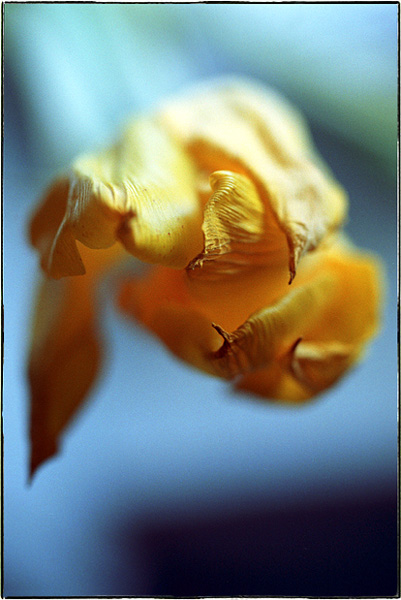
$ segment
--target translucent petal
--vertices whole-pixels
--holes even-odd
[[[219,82],[206,88],[202,87],[190,94],[167,105],[158,118],[187,148],[199,166],[207,172],[229,170],[246,175],[252,180],[265,206],[265,225],[266,235],[275,246],[288,244],[290,274],[293,279],[298,261],[305,252],[316,248],[327,235],[335,231],[342,223],[346,215],[347,203],[345,193],[334,180],[313,149],[306,127],[301,117],[278,95],[263,88],[238,80],[228,81],[224,83]]]
[[[201,208],[197,191],[197,175],[192,162],[178,144],[152,120],[140,119],[130,125],[119,142],[111,148],[97,155],[80,157],[75,163],[68,177],[57,181],[49,191],[43,206],[34,218],[35,225],[32,229],[51,229],[52,238],[48,230],[46,249],[35,243],[42,255],[42,264],[46,272],[54,278],[70,275],[82,274],[84,269],[76,244],[77,240],[89,248],[108,248],[118,241],[132,254],[144,261],[182,268],[202,249],[203,244],[201,228],[202,219]],[[48,224],[50,206],[56,199],[59,206],[64,206],[63,218],[56,232]]]
[[[247,270],[257,268],[263,265],[281,265],[284,270],[287,266],[287,249],[281,244],[277,244],[277,239],[268,237],[265,226],[265,212],[264,205],[252,181],[246,176],[228,171],[216,171],[210,175],[210,182],[213,193],[207,202],[204,210],[202,230],[204,235],[204,248],[201,254],[194,258],[187,268],[190,275],[206,278],[210,280],[225,276],[231,276],[240,274]]]

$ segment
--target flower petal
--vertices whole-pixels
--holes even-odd
[[[199,166],[206,171],[229,170],[246,175],[252,180],[265,206],[266,216],[266,234],[276,244],[287,244],[289,252],[289,267],[292,280],[295,274],[297,263],[304,253],[317,247],[327,234],[334,232],[343,223],[347,207],[346,194],[334,180],[312,147],[306,127],[300,115],[275,93],[239,80],[234,80],[201,88],[193,93],[167,105],[158,118],[187,148]]]
[[[382,282],[381,267],[376,260],[368,255],[358,252],[340,242],[323,255],[316,268],[330,276],[335,284],[331,293],[326,297],[323,305],[310,323],[298,336],[294,335],[293,343],[274,365],[267,365],[244,376],[237,384],[238,389],[248,390],[261,396],[296,402],[307,400],[334,384],[350,367],[358,362],[363,355],[367,342],[375,335],[379,326]],[[317,281],[312,272],[311,277],[305,286],[314,287]]]
[[[303,342],[300,338],[291,350],[290,357],[290,369],[295,379],[308,388],[314,393],[321,391],[333,385],[356,359],[355,350],[352,345],[335,342],[324,343],[324,342],[313,343]]]
[[[39,251],[41,259],[41,266],[45,273],[49,271],[49,264],[54,263],[53,253],[53,245],[67,208],[67,203],[70,185],[68,177],[61,177],[56,179],[48,190],[38,208],[31,219],[29,232],[31,245]],[[83,274],[85,270],[79,255],[74,244],[71,244],[72,256],[68,252],[63,260],[69,264],[69,270],[75,274]]]
[[[192,162],[178,144],[159,126],[149,119],[140,119],[131,124],[120,141],[113,147],[95,156],[83,156],[76,161],[68,178],[57,181],[50,190],[43,206],[48,208],[56,198],[59,206],[65,206],[61,223],[44,250],[39,244],[35,244],[42,253],[42,264],[46,272],[54,278],[70,275],[82,274],[84,270],[76,244],[77,240],[89,248],[110,248],[118,239],[130,253],[144,261],[182,268],[202,249],[201,208],[197,191],[197,175]],[[47,213],[44,208],[35,216],[35,230],[47,227]]]
[[[171,276],[168,269],[159,268],[144,282],[126,282],[120,296],[120,305],[124,311],[136,317],[158,336],[180,358],[209,373],[235,381],[236,387],[249,390],[265,397],[294,401],[301,401],[311,397],[334,383],[360,357],[366,343],[377,329],[380,300],[379,290],[380,284],[379,265],[372,259],[339,241],[335,245],[317,253],[304,262],[296,282],[282,298],[255,312],[231,333],[212,320],[213,311],[196,297],[192,284],[179,272]],[[260,268],[258,275],[262,280],[266,270]],[[222,300],[221,315],[226,301]],[[245,285],[244,296],[249,288]],[[232,307],[226,306],[228,313]],[[221,336],[223,344],[217,339]]]
[[[214,369],[210,362],[209,356],[212,349],[216,351],[221,344],[221,338],[212,327],[210,319],[193,305],[189,289],[187,285],[185,272],[171,270],[160,267],[153,270],[147,277],[140,279],[129,279],[123,282],[118,299],[119,308],[129,316],[138,321],[159,337],[174,354],[183,360],[210,374],[216,374]]]
[[[290,348],[294,342],[302,336],[320,316],[329,297],[333,294],[335,282],[332,276],[328,273],[323,272],[314,279],[311,283],[292,289],[290,293],[277,303],[251,315],[247,321],[232,333],[228,333],[218,325],[213,325],[223,338],[224,343],[214,357],[216,371],[224,378],[232,379],[245,374],[259,369],[273,362]]]
[[[81,251],[85,257],[89,273],[84,276],[69,278],[58,281],[44,277],[39,286],[34,314],[29,359],[29,380],[31,391],[31,421],[30,426],[31,448],[31,476],[42,462],[56,453],[60,435],[79,407],[94,381],[100,365],[101,357],[101,349],[96,328],[96,312],[95,291],[99,276],[120,256],[114,249],[94,253],[82,247]]]
[[[284,269],[287,265],[287,250],[273,238],[269,237],[265,229],[265,214],[264,205],[252,181],[246,176],[228,171],[215,171],[210,177],[210,182],[213,193],[205,206],[203,219],[204,248],[202,253],[193,259],[187,268],[190,275],[206,277],[210,280],[220,277],[238,275],[245,270],[258,268],[262,265],[274,265],[281,264]]]

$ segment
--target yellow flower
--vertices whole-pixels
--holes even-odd
[[[303,402],[332,385],[361,355],[367,342],[377,330],[381,272],[375,260],[353,248],[339,230],[347,214],[347,196],[315,152],[303,119],[287,102],[273,92],[245,81],[217,82],[167,104],[156,115],[136,119],[113,147],[96,155],[79,157],[68,173],[53,183],[31,221],[31,242],[40,254],[44,276],[36,304],[29,369],[32,398],[31,425],[31,470],[56,451],[58,437],[92,385],[100,364],[100,347],[96,330],[95,287],[105,271],[128,253],[155,266],[144,278],[126,280],[119,291],[119,306],[158,336],[178,357],[208,373],[234,381],[236,387],[270,399]]]

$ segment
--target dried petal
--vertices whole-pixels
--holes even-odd
[[[342,223],[346,215],[347,203],[345,193],[333,179],[313,149],[307,130],[301,117],[280,96],[256,86],[236,80],[209,86],[169,104],[160,115],[160,122],[169,128],[179,141],[184,143],[199,166],[206,171],[227,170],[246,175],[252,180],[265,207],[265,234],[275,247],[284,244],[288,245],[290,275],[294,277],[298,261],[305,252],[317,248],[326,235],[334,232]]]
[[[187,267],[190,275],[206,277],[210,280],[223,276],[231,276],[241,274],[245,270],[257,268],[263,265],[282,265],[285,269],[287,262],[287,249],[281,244],[277,244],[275,238],[269,238],[265,230],[265,212],[264,205],[252,181],[246,176],[228,171],[215,171],[210,177],[210,183],[213,192],[204,209],[204,219],[202,229],[204,236],[204,250]]]
[[[196,297],[192,283],[178,272],[171,276],[169,270],[161,268],[143,282],[125,282],[120,298],[120,305],[124,311],[138,319],[161,338],[166,345],[182,359],[209,373],[235,381],[238,388],[250,390],[265,397],[297,401],[307,399],[333,384],[360,356],[366,342],[374,333],[378,325],[379,285],[378,265],[373,259],[357,252],[338,241],[336,245],[310,258],[300,270],[298,280],[281,299],[255,312],[232,332],[211,321],[211,309]],[[249,288],[244,286],[242,299],[237,295],[232,304],[245,300]],[[268,269],[260,269],[257,275],[262,281]],[[218,343],[218,336],[223,337],[223,343]],[[226,306],[226,311],[230,313],[230,306]]]
[[[192,162],[176,142],[159,126],[150,120],[141,119],[134,122],[126,131],[124,136],[115,146],[96,156],[83,156],[76,161],[68,178],[57,181],[49,191],[42,208],[34,219],[34,229],[46,229],[49,225],[47,218],[49,206],[57,200],[57,205],[65,207],[62,221],[56,232],[50,227],[53,237],[44,249],[32,240],[42,255],[42,266],[50,276],[57,278],[68,275],[82,274],[84,269],[76,244],[76,239],[89,248],[110,248],[118,239],[130,253],[144,261],[182,268],[202,249],[201,208],[197,192],[196,175]]]

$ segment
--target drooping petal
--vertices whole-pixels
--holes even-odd
[[[60,282],[43,275],[39,284],[32,319],[31,341],[29,350],[28,373],[31,392],[30,417],[30,432],[31,450],[30,471],[31,477],[39,465],[57,451],[58,438],[83,401],[95,379],[101,362],[101,349],[97,332],[95,291],[99,277],[114,263],[121,258],[122,250],[117,244],[107,250],[94,252],[78,243],[80,252],[74,243],[75,256],[82,266],[80,255],[84,255],[88,271],[86,275],[63,279]],[[40,252],[43,270],[49,263],[55,238],[63,220],[67,205],[69,182],[66,177],[56,180],[30,222],[30,241]]]
[[[42,265],[46,272],[53,278],[82,274],[84,267],[76,245],[76,240],[93,249],[109,248],[118,240],[132,254],[144,261],[182,268],[201,251],[203,243],[201,228],[202,219],[197,187],[197,175],[191,160],[177,143],[158,125],[149,119],[138,119],[129,126],[121,140],[111,148],[97,155],[80,157],[75,163],[69,176],[57,181],[49,191],[43,206],[34,219],[35,230],[47,227],[48,208],[57,197],[57,205],[65,207],[61,223],[44,249],[34,242],[42,254]]]
[[[185,145],[199,166],[206,171],[230,170],[248,176],[253,182],[265,206],[265,227],[266,237],[274,241],[274,245],[287,244],[289,252],[289,267],[292,280],[295,274],[297,263],[303,254],[316,248],[326,236],[337,230],[344,220],[347,204],[345,193],[334,180],[313,148],[305,125],[301,117],[277,94],[242,81],[234,80],[202,88],[166,106],[159,116],[160,121]]]
[[[102,353],[96,324],[96,300],[95,293],[98,279],[119,257],[118,249],[103,250],[95,253],[81,247],[89,272],[84,276],[63,279],[59,281],[44,277],[39,285],[34,313],[29,358],[28,372],[31,391],[31,412],[30,423],[31,457],[30,470],[31,476],[42,462],[56,453],[59,437],[80,406],[94,382],[100,366]]]
[[[378,326],[380,298],[379,290],[380,284],[379,268],[375,260],[339,242],[332,247],[318,253],[305,262],[296,281],[282,298],[253,313],[234,331],[227,331],[212,317],[213,311],[196,297],[191,282],[180,273],[170,276],[169,270],[160,268],[143,282],[126,282],[120,296],[120,305],[124,311],[138,319],[157,335],[180,358],[209,373],[235,381],[237,388],[249,390],[264,397],[295,401],[301,401],[311,397],[334,383],[360,356],[367,342],[374,334]],[[259,276],[262,280],[266,270],[260,268]],[[224,313],[224,300],[220,314]],[[232,300],[234,306],[237,301],[235,296]]]

